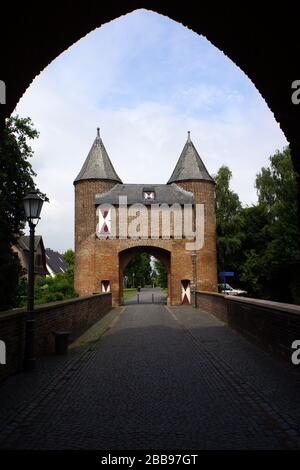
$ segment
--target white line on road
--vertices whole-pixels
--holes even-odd
[[[117,322],[120,318],[121,314],[125,311],[126,307],[122,307],[122,309],[120,311],[116,316],[112,322],[109,328],[110,329],[114,327]]]
[[[168,312],[169,312],[173,319],[177,322],[179,322],[178,318],[176,317],[174,313],[169,307],[165,305],[164,307],[165,307]]]

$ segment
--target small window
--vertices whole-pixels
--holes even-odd
[[[181,300],[182,304],[191,304],[191,293],[190,280],[184,279],[186,280],[181,280]]]
[[[155,193],[153,189],[144,188],[143,192],[143,196],[144,200],[149,201],[153,201],[155,198]]]
[[[101,290],[103,293],[110,292],[110,281],[108,280],[102,280],[101,283]]]

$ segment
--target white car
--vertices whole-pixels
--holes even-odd
[[[244,295],[248,292],[240,289],[235,289],[231,287],[228,283],[224,283],[226,284],[219,284],[219,292],[224,294],[233,295]]]

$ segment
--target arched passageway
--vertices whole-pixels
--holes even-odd
[[[122,305],[124,302],[123,289],[124,285],[123,281],[124,277],[124,271],[127,266],[133,258],[134,259],[137,255],[145,253],[149,254],[161,262],[164,266],[166,268],[168,281],[167,282],[168,292],[167,303],[170,304],[170,300],[172,297],[171,269],[171,253],[169,250],[155,246],[146,245],[144,246],[139,246],[133,247],[120,251],[119,256],[119,303]]]

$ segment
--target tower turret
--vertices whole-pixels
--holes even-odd
[[[197,278],[196,287],[198,290],[217,291],[217,264],[216,241],[215,199],[215,182],[208,172],[190,137],[190,132],[188,132],[188,137],[174,170],[167,184],[174,183],[185,190],[193,193],[195,204],[204,204],[204,245],[197,255],[197,266],[196,273]]]
[[[87,255],[91,249],[96,237],[96,216],[95,195],[109,191],[115,185],[122,182],[115,170],[106,150],[100,135],[100,131],[97,127],[97,134],[95,139],[84,163],[79,173],[74,182],[75,192],[75,290],[81,295],[87,294],[97,290],[98,286],[95,285],[94,266],[93,259]]]
[[[208,181],[213,182],[212,178],[209,174],[191,139],[190,135],[190,131],[188,131],[188,137],[178,161],[172,174],[167,184],[185,181]]]
[[[89,180],[102,180],[111,181],[115,183],[122,183],[114,168],[106,150],[102,140],[100,136],[100,130],[101,129],[97,128],[97,134],[93,144],[83,165],[79,173],[74,182],[75,185],[78,181]]]

